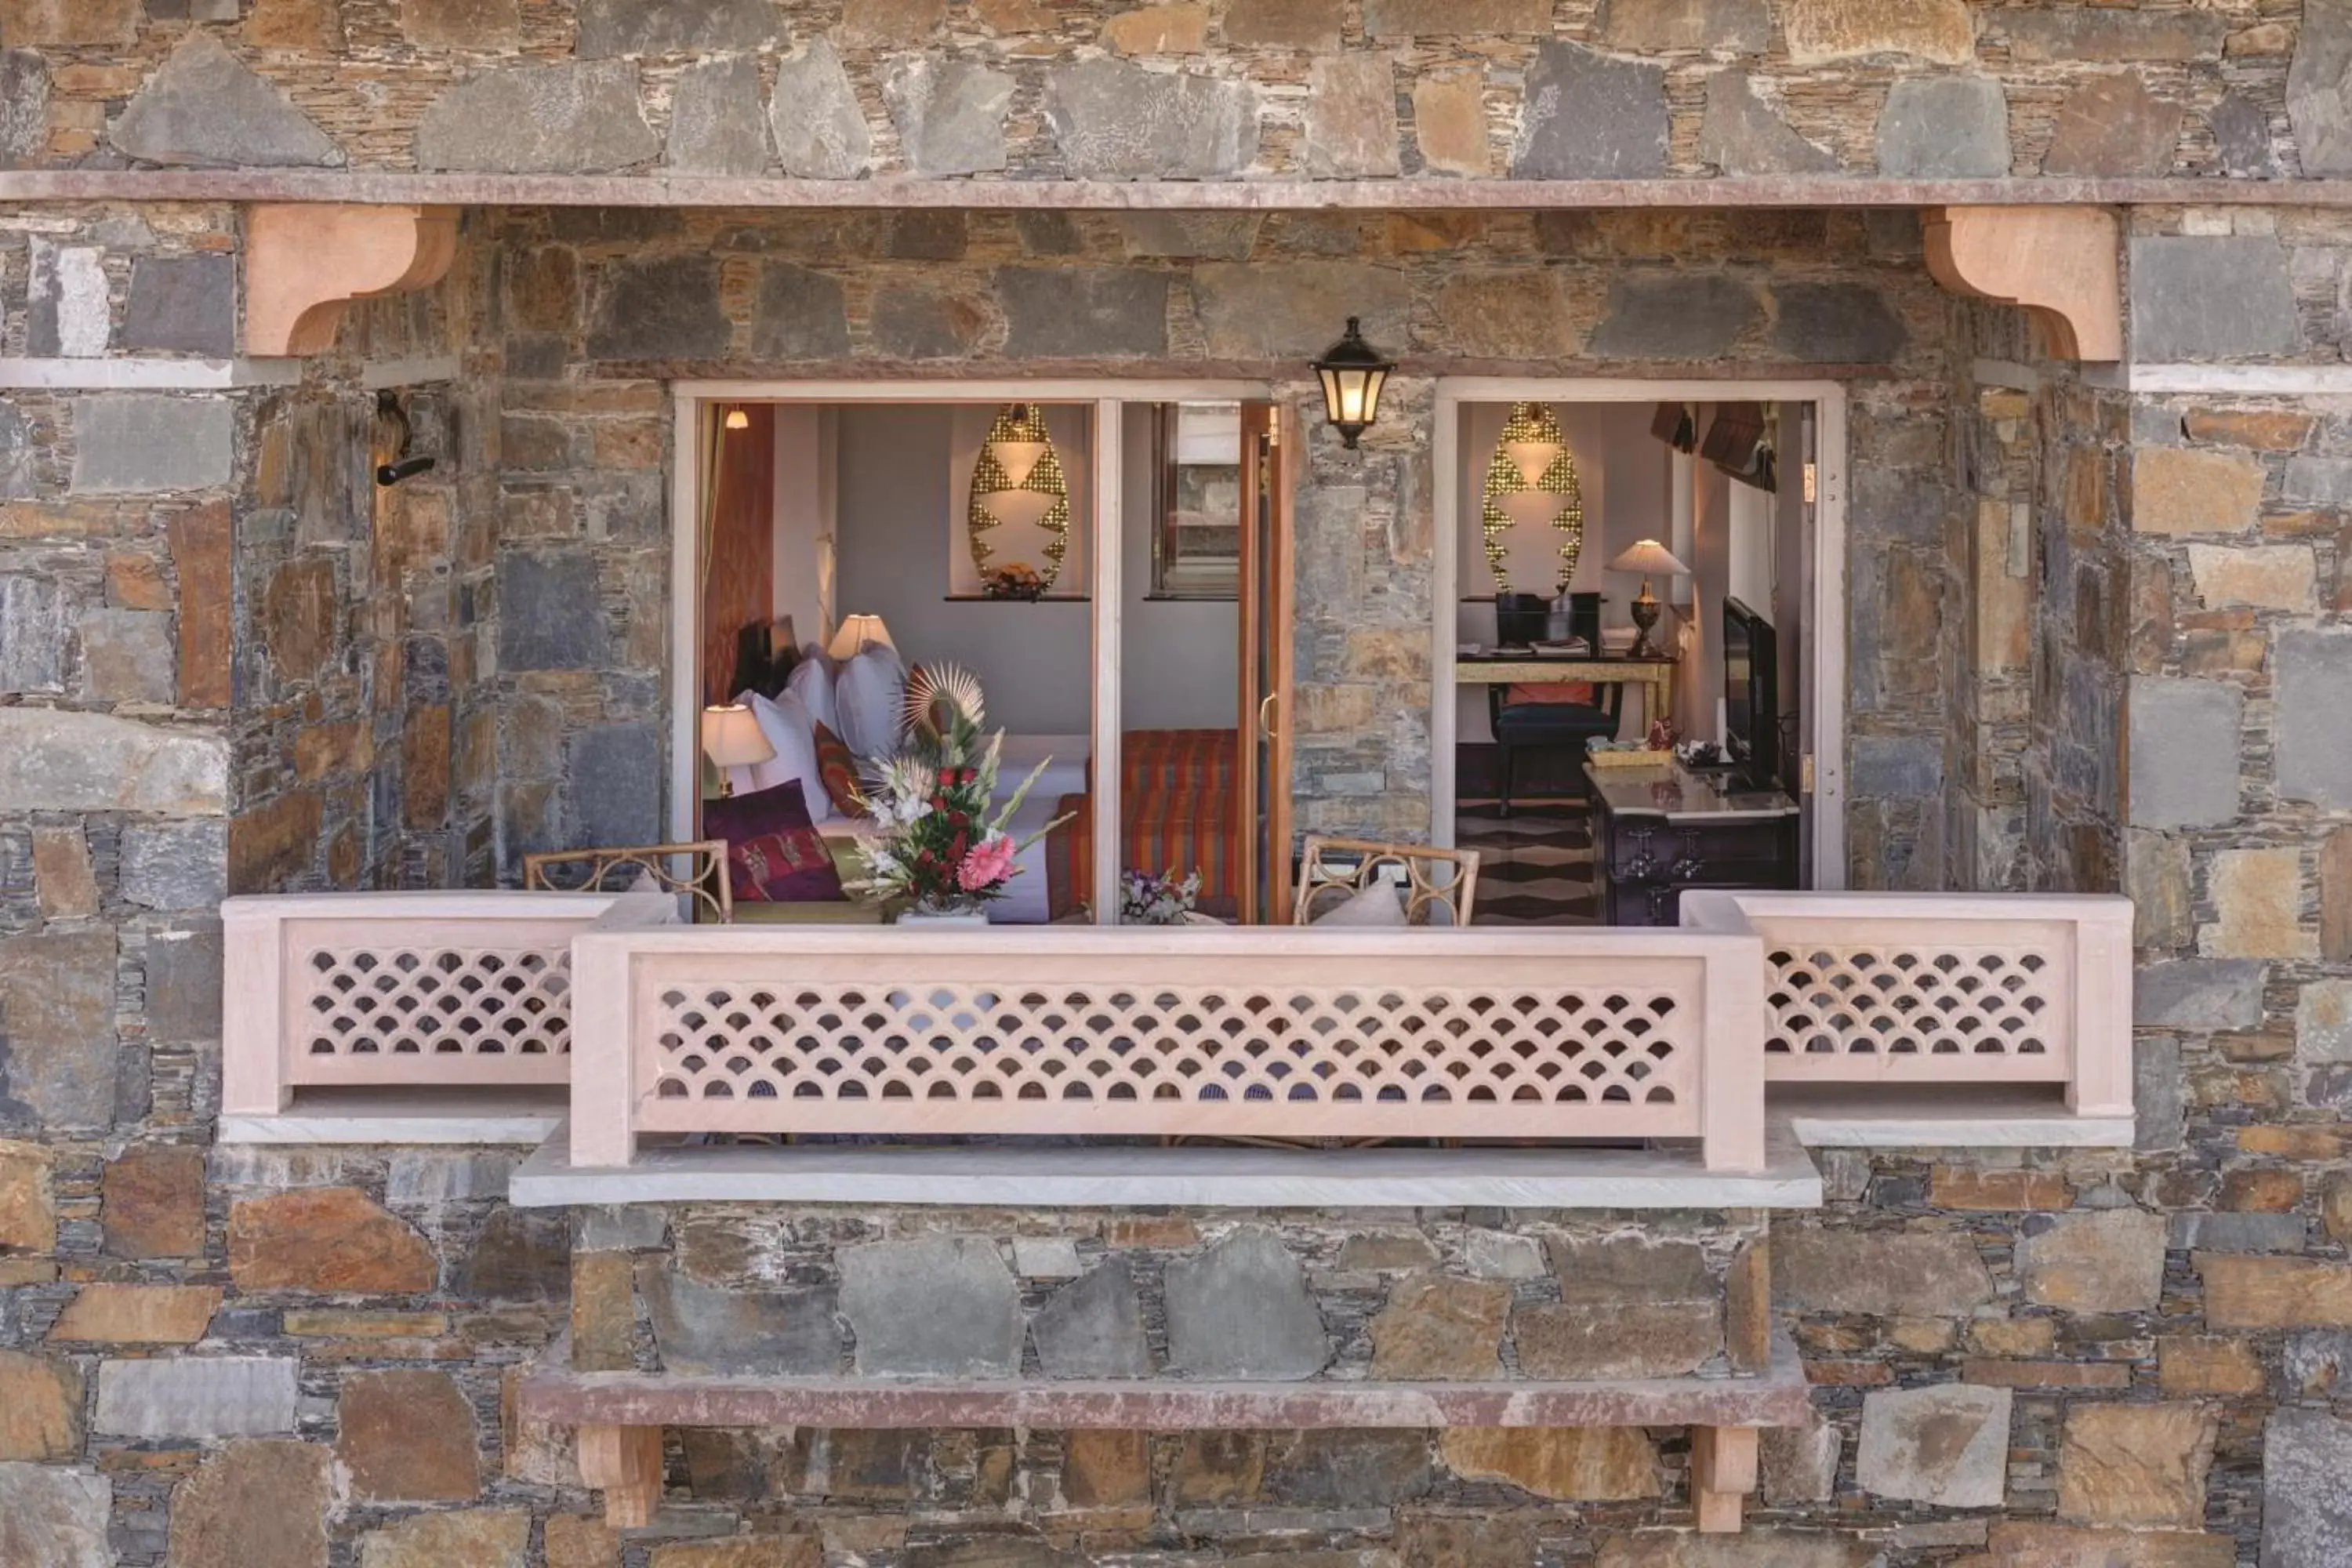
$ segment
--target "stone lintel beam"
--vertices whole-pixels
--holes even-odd
[[[2016,207],[1945,206],[1929,211],[1924,235],[1928,270],[1937,282],[1952,292],[1996,300],[2023,307],[2050,329],[2058,355],[2077,361],[2115,362],[2123,358],[2119,220],[2113,211],[2097,207],[2039,206]]]
[[[245,351],[258,357],[299,356],[319,353],[331,347],[343,309],[353,299],[408,291],[431,285],[446,274],[457,249],[457,208],[451,206],[340,205],[259,204],[247,213]]]
[[[2352,207],[2352,179],[2254,181],[2193,178],[2028,177],[1926,179],[1804,175],[1570,180],[1432,179],[1159,181],[1117,182],[890,177],[849,181],[688,175],[562,175],[274,170],[0,171],[0,202],[186,201],[379,205],[558,205],[845,209],[865,208],[1291,211],[1333,209],[1380,211],[1651,208],[1706,209],[1922,206],[2235,205]]]
[[[526,1374],[518,1394],[518,1413],[522,1418],[583,1429],[601,1427],[656,1428],[663,1426],[1029,1427],[1158,1431],[1370,1427],[1685,1426],[1715,1429],[1800,1426],[1811,1420],[1810,1394],[1794,1342],[1780,1334],[1769,1371],[1756,1377],[1475,1384],[1364,1382],[928,1381],[577,1372],[545,1363]],[[1736,1436],[1722,1448],[1721,1488],[1730,1491],[1740,1474]]]

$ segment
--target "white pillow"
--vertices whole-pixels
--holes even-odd
[[[1402,892],[1395,885],[1377,880],[1358,890],[1342,902],[1312,919],[1312,924],[1362,928],[1405,928],[1409,923]]]
[[[835,704],[833,670],[829,662],[805,659],[794,665],[787,679],[785,690],[803,704],[814,721],[839,735],[840,731]]]
[[[750,707],[761,731],[776,753],[771,760],[743,769],[752,790],[763,790],[793,781],[801,783],[812,824],[826,821],[832,815],[831,800],[824,786],[816,752],[813,717],[800,700],[787,692],[772,700],[747,691],[739,700]]]
[[[894,651],[872,646],[844,662],[835,683],[835,704],[840,722],[833,728],[856,756],[870,760],[887,756],[896,752],[904,702],[905,675]]]

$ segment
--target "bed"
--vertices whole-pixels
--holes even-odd
[[[1206,914],[1232,916],[1238,909],[1232,799],[1235,733],[1227,730],[1129,731],[1122,743],[1123,868],[1202,875],[1198,907]],[[1015,839],[1028,839],[1059,817],[1066,818],[1022,850],[1007,894],[989,906],[992,924],[1034,924],[1074,918],[1092,900],[1093,826],[1087,738],[1069,735],[1006,736],[1000,782],[1007,793],[1042,760],[1048,765],[1008,826]],[[873,831],[869,820],[836,817],[818,826],[829,840],[851,842]]]
[[[1238,733],[1223,729],[1146,729],[1127,731],[1121,742],[1122,867],[1165,874],[1202,873],[1200,910],[1229,916],[1238,909],[1236,825],[1233,799]],[[992,923],[1043,923],[1077,917],[1094,896],[1091,738],[1082,733],[1007,733],[1000,752],[1000,799],[1042,763],[1043,770],[1008,826],[1015,839],[1038,838],[1020,852],[1008,893],[990,906]],[[874,830],[868,819],[836,816],[815,824],[837,856]],[[848,724],[845,697],[841,737],[856,750],[860,731],[887,723],[861,705],[864,725]],[[787,658],[769,667],[754,690],[791,681],[793,664]],[[885,716],[897,709],[886,688],[867,679],[861,701],[879,703]],[[905,668],[895,650],[885,650],[901,681]],[[834,709],[829,698],[813,705],[820,719]]]

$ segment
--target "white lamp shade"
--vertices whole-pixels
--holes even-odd
[[[1643,539],[1621,552],[1609,563],[1609,569],[1621,572],[1675,575],[1687,574],[1691,570],[1662,544],[1654,539]]]
[[[851,658],[869,646],[895,647],[881,616],[858,613],[845,617],[826,650],[835,659]]]
[[[1517,441],[1505,443],[1504,450],[1529,489],[1538,485],[1563,449],[1559,443],[1546,441]]]
[[[1517,525],[1538,527],[1548,524],[1560,512],[1568,499],[1559,494],[1536,490],[1524,490],[1499,494],[1493,498],[1494,504]]]
[[[1026,530],[1037,527],[1061,498],[1045,492],[1030,490],[1007,489],[988,493],[982,498],[988,510],[1002,524]]]
[[[1048,447],[1048,443],[1041,440],[1002,439],[991,443],[991,447],[1004,475],[1008,489],[1016,489],[1024,483]]]
[[[701,724],[701,745],[712,763],[720,767],[747,767],[771,760],[776,753],[749,707],[740,703],[708,707],[703,711]]]

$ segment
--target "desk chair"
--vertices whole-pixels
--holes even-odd
[[[1498,816],[1509,817],[1518,749],[1524,747],[1570,749],[1580,758],[1591,737],[1616,738],[1622,716],[1623,682],[1609,682],[1602,702],[1508,701],[1508,689],[1499,684],[1488,686],[1490,723],[1498,750]],[[1532,643],[1541,637],[1551,616],[1548,602],[1536,594],[1497,594],[1497,641],[1502,644]],[[1582,639],[1592,658],[1601,656],[1601,595],[1596,593],[1571,594],[1566,626],[1570,636]]]

